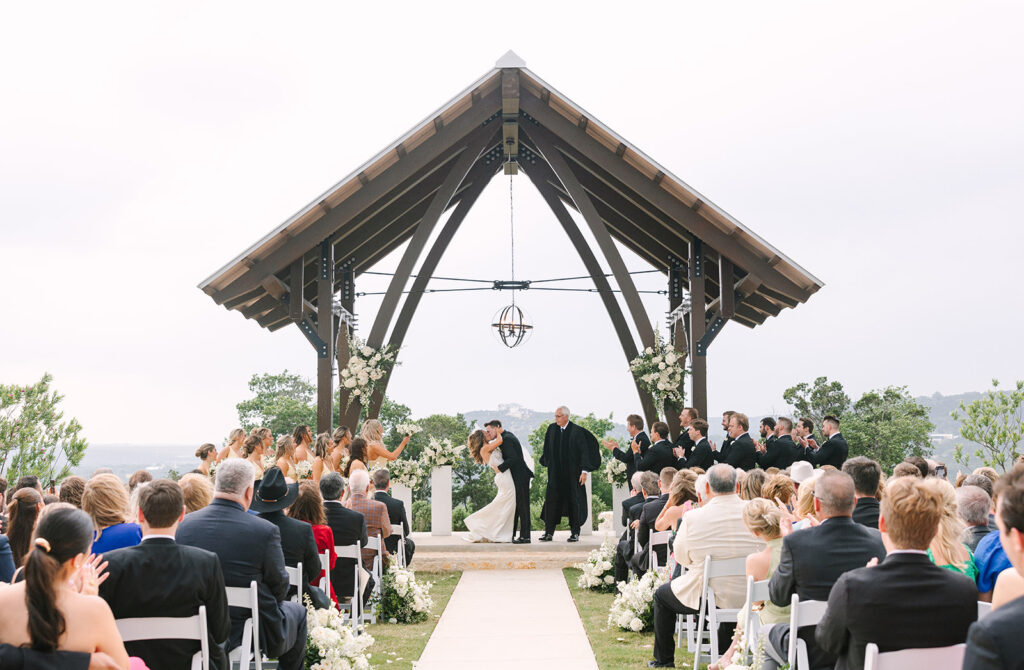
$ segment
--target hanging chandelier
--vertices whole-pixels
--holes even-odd
[[[506,283],[512,286],[512,299],[511,304],[499,309],[493,317],[491,325],[500,341],[509,348],[513,348],[526,341],[533,330],[524,311],[515,302],[515,250],[514,221],[514,207],[512,174],[510,172],[509,177],[510,216],[510,241],[511,276],[512,281]]]

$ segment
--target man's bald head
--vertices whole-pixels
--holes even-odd
[[[832,517],[851,516],[856,503],[854,482],[851,476],[841,471],[824,472],[817,480],[814,490],[814,496],[820,504],[821,514],[825,517]]]

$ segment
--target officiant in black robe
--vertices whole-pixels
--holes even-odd
[[[551,541],[556,526],[563,517],[568,517],[571,533],[569,542],[578,542],[581,527],[587,517],[588,504],[584,472],[592,472],[601,466],[601,458],[597,438],[585,429],[569,421],[569,410],[563,406],[556,411],[555,420],[547,429],[540,464],[548,469],[548,480],[544,506],[540,515],[545,524],[545,532],[540,541]]]

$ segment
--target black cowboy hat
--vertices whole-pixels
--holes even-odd
[[[287,484],[281,469],[277,467],[271,467],[265,471],[261,482],[254,494],[250,509],[258,513],[275,511],[289,507],[296,499],[298,495],[298,483]]]

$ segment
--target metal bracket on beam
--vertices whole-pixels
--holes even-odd
[[[683,286],[680,268],[681,264],[680,260],[673,255],[669,255],[667,259],[669,266],[669,291],[670,301],[674,302],[683,300]]]
[[[691,243],[694,248],[691,256],[693,259],[693,266],[691,270],[693,277],[703,277],[703,260],[702,243],[699,239],[694,238]]]
[[[711,318],[707,326],[704,336],[696,343],[695,352],[697,356],[706,356],[707,350],[711,343],[724,326],[726,319],[722,316],[720,312],[716,312]]]
[[[681,299],[680,304],[667,315],[667,320],[670,325],[676,321],[681,319],[685,321],[691,306],[691,300],[689,295],[684,293]]]
[[[321,339],[318,334],[316,325],[308,317],[297,323],[301,331],[309,342],[317,351],[318,358],[328,358],[329,345]]]
[[[341,300],[347,303],[353,300],[355,295],[354,288],[354,273],[355,257],[351,257],[342,263],[337,270],[342,276],[341,295]]]

